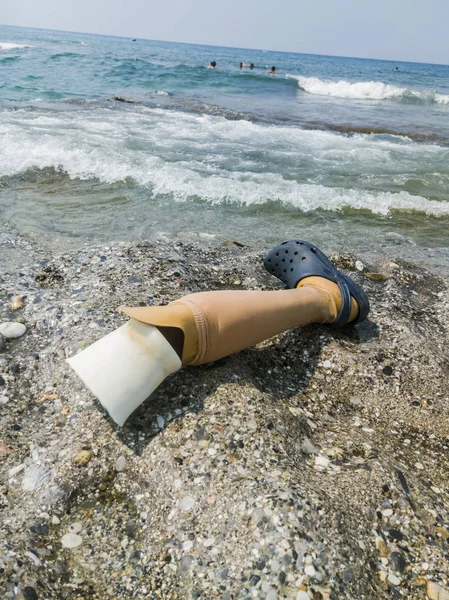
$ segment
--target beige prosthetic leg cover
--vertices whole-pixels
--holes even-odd
[[[67,360],[69,364],[91,392],[95,395],[116,423],[121,426],[135,409],[154,391],[167,376],[180,369],[182,364],[176,352],[157,328],[131,319],[129,322],[99,340],[75,356]]]
[[[336,309],[334,301],[329,293],[314,287],[305,287],[299,289],[272,291],[219,291],[205,292],[188,295],[163,307],[120,307],[127,315],[141,322],[158,326],[178,327],[183,330],[185,339],[182,360],[183,364],[199,365],[215,361],[223,357],[253,345],[289,329],[314,323],[330,323],[336,318]]]

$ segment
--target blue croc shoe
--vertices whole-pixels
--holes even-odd
[[[272,249],[264,258],[264,265],[265,269],[283,282],[291,289],[295,288],[300,281],[307,277],[317,276],[325,278],[337,284],[340,290],[342,298],[342,306],[336,319],[330,326],[334,328],[344,327],[348,322],[351,311],[351,296],[357,301],[359,308],[359,315],[350,324],[355,325],[366,319],[370,309],[369,301],[365,292],[348,276],[342,273],[335,268],[326,255],[311,243],[299,240],[289,240]]]

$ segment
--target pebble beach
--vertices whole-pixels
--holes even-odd
[[[369,321],[338,333],[319,325],[295,330],[205,367],[186,368],[168,379],[132,416],[122,429],[115,425],[69,368],[64,360],[126,321],[117,306],[166,303],[186,293],[215,289],[274,289],[278,283],[262,269],[262,252],[231,240],[210,248],[188,241],[130,242],[95,246],[54,255],[26,239],[13,247],[21,267],[0,273],[0,597],[23,600],[148,598],[168,600],[257,598],[271,600],[448,599],[449,509],[448,469],[449,399],[447,394],[449,290],[447,280],[395,257],[372,264],[350,254],[335,255],[332,260],[367,289],[373,306]]]

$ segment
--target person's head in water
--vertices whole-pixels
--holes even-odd
[[[245,67],[246,65],[242,62],[240,62],[239,67],[241,69]]]
[[[276,74],[276,67],[274,66],[272,66],[270,71],[267,72],[267,74],[271,74],[272,75]]]
[[[216,61],[211,61],[208,68],[215,69],[216,67]]]
[[[250,69],[254,69],[254,65],[252,62],[249,66]]]

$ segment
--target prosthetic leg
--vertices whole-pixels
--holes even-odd
[[[294,289],[274,291],[216,291],[191,294],[162,307],[121,307],[130,318],[129,322],[67,361],[77,374],[100,401],[117,424],[122,425],[133,411],[152,393],[165,378],[185,365],[197,366],[214,361],[260,342],[289,329],[314,323],[333,323],[344,315],[345,322],[361,317],[356,298],[358,291],[345,294],[330,276],[324,278],[318,275],[310,274],[296,282]]]

